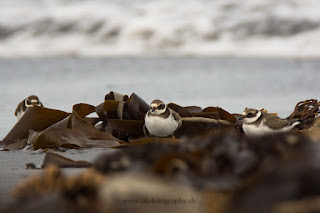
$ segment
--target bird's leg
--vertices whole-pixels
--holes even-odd
[[[176,139],[173,133],[171,135],[172,143],[175,144],[175,139]]]

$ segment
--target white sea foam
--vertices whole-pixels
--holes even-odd
[[[119,0],[115,1],[99,0],[12,0],[0,2],[0,57],[75,55],[82,56],[116,56],[131,55],[146,56],[169,55],[194,55],[199,56],[216,55],[239,56],[272,56],[295,57],[320,57],[320,51],[320,0],[270,0],[266,1],[256,0],[239,1],[235,0],[135,0]]]

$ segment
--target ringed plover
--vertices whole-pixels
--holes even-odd
[[[287,120],[281,118],[277,116],[276,115],[250,108],[247,108],[243,111],[242,116],[239,120],[243,120],[244,123],[242,127],[246,135],[250,137],[251,136],[260,136],[279,133],[289,132],[292,128],[300,123],[299,121],[291,122]]]

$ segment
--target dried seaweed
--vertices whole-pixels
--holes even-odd
[[[109,132],[115,137],[128,142],[139,138],[144,137],[143,127],[144,123],[143,121],[137,120],[125,120],[113,119],[109,119],[107,124],[105,128],[103,129],[107,132]]]
[[[82,148],[103,147],[109,147],[119,145],[119,140],[106,133],[101,132],[85,134],[85,133],[76,129],[60,128],[51,128],[44,131],[38,136],[33,145],[35,150],[38,149],[62,147],[71,148]]]
[[[317,115],[319,114],[320,110],[319,108],[320,104],[317,99],[309,99],[311,100],[307,100],[299,102],[295,107],[294,112],[286,119],[293,120],[297,120],[301,121],[301,124],[299,125],[300,129],[309,129],[314,123],[314,121]]]
[[[29,129],[31,129],[35,131],[41,131],[52,125],[57,122],[63,119],[69,115],[70,114],[62,111],[35,106],[27,109],[23,116],[16,124],[6,136],[3,140],[8,141],[16,142],[28,137]]]
[[[150,106],[142,99],[137,95],[134,92],[126,102],[125,102],[123,114],[124,119],[131,120],[144,120],[144,117],[147,111],[149,110]]]
[[[90,163],[86,161],[75,161],[69,158],[67,158],[56,153],[52,152],[47,152],[43,161],[42,168],[44,168],[49,166],[54,165],[60,168],[86,168],[91,166],[91,163]]]

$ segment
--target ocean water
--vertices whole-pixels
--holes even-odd
[[[13,57],[82,56],[199,56],[293,57],[299,58],[320,57],[320,0],[270,0],[266,1],[256,0],[143,0],[116,0],[112,1],[104,0],[3,0],[0,4],[0,57],[7,58]]]
[[[174,102],[183,106],[196,105],[203,107],[212,106],[218,106],[232,113],[241,113],[245,107],[264,108],[271,112],[277,112],[282,117],[287,117],[294,109],[296,103],[302,100],[313,98],[319,99],[320,83],[320,60],[233,58],[198,58],[190,57],[168,58],[74,58],[10,59],[0,59],[0,138],[4,137],[14,125],[16,121],[14,114],[15,109],[19,102],[31,94],[38,95],[45,107],[71,112],[73,105],[77,103],[86,103],[97,105],[104,101],[104,96],[111,91],[115,91],[129,95],[134,92],[149,103],[154,99],[161,99],[166,102]]]

